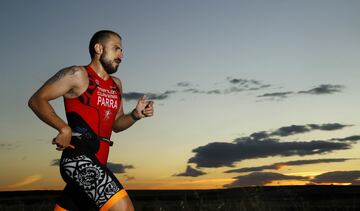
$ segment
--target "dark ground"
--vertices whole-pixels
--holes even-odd
[[[216,211],[247,211],[252,210],[259,211],[304,210],[333,211],[360,210],[360,186],[277,186],[275,187],[249,187],[232,189],[212,190],[173,190],[169,191],[163,190],[129,190],[127,191],[131,198],[137,211]],[[42,211],[51,210],[54,203],[54,199],[59,195],[60,191],[21,191],[19,192],[0,192],[0,211],[16,210],[27,211]]]

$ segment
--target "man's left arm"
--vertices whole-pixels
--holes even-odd
[[[124,130],[125,130],[131,126],[137,121],[143,118],[153,116],[154,111],[154,107],[153,106],[154,102],[152,101],[147,100],[146,96],[142,96],[138,101],[136,106],[132,111],[131,113],[127,114],[124,113],[123,106],[123,100],[120,106],[120,108],[116,115],[112,130],[115,132],[120,132]],[[122,96],[122,89],[121,82],[118,78],[114,77],[113,78],[114,80],[118,86],[121,94]]]

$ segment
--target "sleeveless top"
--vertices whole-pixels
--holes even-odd
[[[100,163],[106,165],[109,152],[109,143],[101,140],[102,137],[110,140],[113,125],[116,115],[120,108],[121,100],[121,93],[115,81],[110,77],[106,80],[101,79],[94,70],[89,65],[84,68],[86,68],[89,80],[89,84],[86,91],[76,98],[64,98],[65,110],[68,124],[72,129],[73,134],[81,134],[82,139],[77,145],[93,153],[95,153]]]

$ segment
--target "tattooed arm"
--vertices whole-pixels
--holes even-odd
[[[48,80],[29,100],[28,105],[39,118],[41,120],[52,127],[56,129],[59,133],[53,142],[58,146],[57,150],[61,150],[69,145],[71,137],[71,130],[67,123],[56,114],[53,108],[48,102],[62,96],[70,98],[77,97],[87,86],[87,75],[84,69],[76,66],[72,66],[61,70]]]

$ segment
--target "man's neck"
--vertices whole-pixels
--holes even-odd
[[[96,61],[92,61],[89,65],[97,74],[98,76],[104,80],[107,80],[110,76],[105,70],[101,64],[100,62]]]

